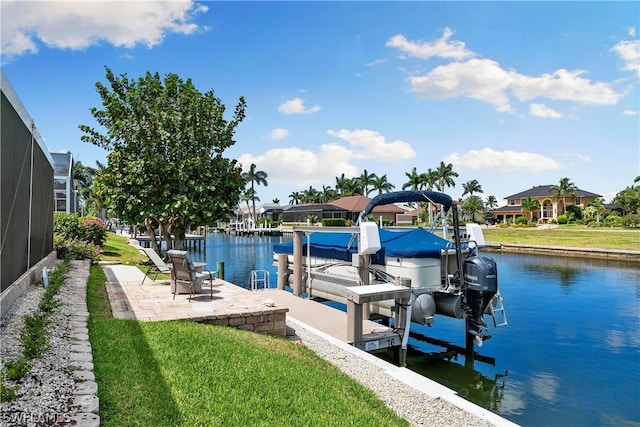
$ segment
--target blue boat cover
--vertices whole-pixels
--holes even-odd
[[[421,228],[417,228],[412,230],[394,231],[379,229],[382,250],[371,256],[371,263],[383,265],[385,257],[412,258],[440,258],[441,250],[445,249],[448,241]],[[303,238],[303,255],[307,256],[307,241],[310,237],[311,255],[313,257],[351,261],[353,254],[358,252],[357,237],[352,239],[352,233],[329,233],[315,232]],[[274,253],[293,255],[293,241],[274,245]]]

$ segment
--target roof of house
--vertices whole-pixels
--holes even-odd
[[[354,196],[346,196],[331,202],[332,205],[337,206],[352,212],[362,212],[371,200],[371,198],[360,195]],[[383,213],[405,213],[406,210],[393,204],[387,204],[385,205],[378,205],[373,208],[372,212]]]
[[[506,199],[510,199],[532,197],[553,197],[557,192],[553,187],[553,185],[542,185],[538,186],[534,186],[533,188],[511,195],[504,197]],[[591,197],[598,198],[603,196],[598,194],[597,194],[586,191],[576,188],[575,191],[576,197]]]
[[[308,204],[304,204],[290,205],[283,209],[286,212],[311,212],[340,211],[344,211],[348,210],[332,204],[316,203],[312,203]]]

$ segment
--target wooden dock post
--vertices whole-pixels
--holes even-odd
[[[294,277],[293,284],[293,291],[294,295],[298,296],[302,296],[302,283],[303,269],[302,262],[303,240],[304,232],[300,231],[294,231],[293,248],[293,252],[294,264],[293,273]]]
[[[278,290],[284,290],[286,286],[286,282],[287,282],[286,278],[288,263],[288,256],[285,254],[278,254],[277,287]]]

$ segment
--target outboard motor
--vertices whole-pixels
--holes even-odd
[[[487,330],[488,326],[484,320],[483,315],[488,305],[498,290],[497,277],[497,269],[495,261],[491,258],[487,257],[474,256],[466,259],[463,265],[464,289],[465,294],[468,325],[468,333],[475,337],[476,342],[481,345],[484,340],[491,337],[482,334],[482,330]]]

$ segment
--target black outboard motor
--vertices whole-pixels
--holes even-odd
[[[474,256],[466,259],[463,266],[464,288],[465,297],[466,301],[468,333],[472,335],[479,344],[490,337],[482,335],[482,330],[487,330],[488,326],[484,320],[483,315],[488,305],[498,290],[497,277],[497,269],[495,261],[491,258],[487,257]]]

